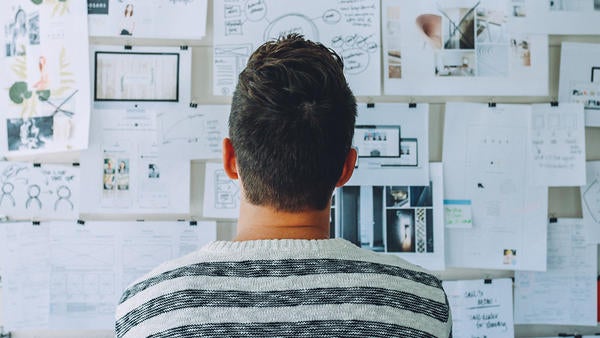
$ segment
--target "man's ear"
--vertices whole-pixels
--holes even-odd
[[[238,179],[239,177],[237,169],[237,164],[236,159],[235,152],[230,139],[228,138],[224,138],[222,144],[222,151],[223,165],[225,172],[229,178],[234,179]]]
[[[349,152],[344,163],[344,164],[341,175],[337,183],[336,182],[336,187],[340,187],[347,183],[348,181],[351,177],[353,173],[355,166],[357,158],[357,154],[356,149],[352,148],[351,147]]]

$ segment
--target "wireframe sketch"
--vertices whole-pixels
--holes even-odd
[[[240,64],[231,59],[227,62],[220,57],[229,46],[250,46],[250,51],[266,41],[293,33],[298,33],[313,41],[319,41],[336,51],[343,58],[345,71],[353,91],[359,95],[372,93],[378,95],[379,89],[372,85],[379,82],[377,78],[379,63],[379,1],[364,0],[358,5],[347,5],[342,2],[331,0],[322,1],[319,6],[297,6],[296,2],[288,0],[262,0],[248,1],[240,0],[226,1],[220,0],[215,3],[214,20],[215,24],[214,65],[213,92],[217,95],[227,95],[233,92],[240,69],[227,73],[235,65]],[[243,64],[249,54],[244,51],[245,56]],[[224,65],[225,69],[219,70]]]
[[[213,69],[214,75],[213,80],[216,87],[220,88],[220,95],[233,95],[233,90],[237,82],[236,78],[246,65],[246,62],[252,51],[252,44],[241,44],[239,45],[220,45],[214,47],[214,65]]]
[[[239,207],[239,190],[237,186],[227,176],[223,170],[215,171],[215,193],[214,200],[215,202],[214,207],[217,209],[234,209]]]

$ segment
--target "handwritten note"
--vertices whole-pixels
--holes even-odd
[[[353,92],[358,95],[379,95],[381,90],[380,83],[380,2],[372,0],[354,0],[350,1],[324,0],[317,2],[304,2],[302,6],[298,6],[295,0],[219,0],[214,2],[213,11],[214,29],[213,94],[218,95],[231,95],[235,87],[238,75],[245,66],[252,51],[266,41],[293,33],[298,33],[313,41],[319,41],[333,49],[342,57],[344,64],[344,71]]]
[[[452,314],[454,337],[486,338],[503,337],[514,337],[512,294],[512,279],[496,279],[487,281],[481,280],[444,281],[443,286],[447,294]]]
[[[447,228],[472,228],[472,223],[471,200],[444,200],[444,214],[445,224]]]
[[[548,104],[536,104],[532,106],[531,129],[531,158],[533,166],[533,183],[538,186],[579,186],[585,184],[585,133],[584,112],[582,104],[561,102],[559,106],[552,106]]]
[[[548,263],[546,272],[539,272],[519,271],[515,272],[515,322],[521,324],[585,325],[596,326],[597,322],[596,310],[597,296],[597,245],[586,243],[586,236],[582,219],[560,219],[548,225]]]

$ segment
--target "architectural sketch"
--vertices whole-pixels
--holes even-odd
[[[227,1],[220,0],[215,2],[213,17],[215,29],[213,91],[214,95],[231,95],[236,84],[238,75],[244,66],[250,53],[262,43],[292,33],[302,34],[309,40],[318,41],[335,50],[343,59],[345,72],[351,88],[356,95],[380,95],[379,78],[380,59],[379,1],[369,0],[359,0],[350,4],[332,0],[321,1],[318,6],[308,6],[298,7],[293,0],[261,0],[245,1],[241,0]]]
[[[0,162],[0,200],[1,214],[15,220],[48,219],[52,220],[73,219],[78,218],[79,178],[79,167],[67,165],[34,165],[30,163],[8,162]]]
[[[5,91],[0,97],[0,105],[6,107],[4,117],[0,122],[0,128],[6,131],[5,138],[0,139],[0,154],[11,158],[44,153],[65,152],[87,148],[89,123],[89,59],[78,55],[88,55],[88,32],[80,27],[86,27],[85,13],[86,9],[84,2],[45,1],[36,1],[26,2],[13,0],[3,2],[0,6],[0,22],[5,22],[5,57],[2,61],[3,67],[8,70],[3,76],[0,82]]]

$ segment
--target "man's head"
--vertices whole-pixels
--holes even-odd
[[[343,74],[343,62],[337,54],[321,44],[305,40],[302,36],[294,34],[263,44],[252,54],[240,76],[232,101],[231,114],[229,120],[229,134],[236,160],[235,167],[229,169],[241,178],[246,200],[251,204],[271,207],[278,210],[291,212],[310,210],[322,210],[327,207],[334,187],[343,183],[350,177],[356,156],[351,148],[356,114],[356,102]]]

